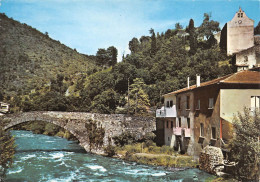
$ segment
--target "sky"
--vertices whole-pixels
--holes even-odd
[[[232,19],[240,7],[244,10],[248,17],[254,20],[256,26],[260,19],[260,0],[167,0],[0,0],[0,12],[6,14],[7,16],[33,27],[44,33],[47,31],[50,37],[74,49],[81,53],[91,55],[95,55],[99,48],[107,48],[114,45],[119,51],[118,60],[120,60],[123,54],[129,53],[128,44],[133,37],[139,38],[144,35],[148,36],[151,28],[160,33],[174,28],[177,21],[186,28],[191,18],[195,21],[195,26],[199,26],[203,22],[203,13],[210,13],[213,20],[220,22],[221,29],[224,24]]]

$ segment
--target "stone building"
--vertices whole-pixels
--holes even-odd
[[[221,41],[224,41],[222,47],[223,45],[226,50],[228,55],[232,55],[241,51],[249,48],[254,46],[254,20],[248,18],[244,11],[240,8],[239,8],[232,20],[226,23],[226,24],[223,28],[221,34]]]
[[[259,36],[254,36],[254,20],[250,19],[243,10],[239,8],[232,20],[226,23],[221,32],[220,41],[220,47],[226,51],[227,55],[233,56],[232,64],[236,66],[238,71],[245,70],[260,66],[260,60],[259,51],[260,47],[259,43]]]
[[[232,120],[234,115],[238,112],[243,112],[244,107],[251,108],[252,112],[255,108],[259,108],[260,92],[260,72],[256,71],[243,71],[232,74],[206,82],[200,84],[200,78],[198,75],[196,85],[190,86],[164,95],[165,101],[165,107],[157,110],[156,119],[157,134],[158,144],[171,146],[183,153],[187,153],[190,155],[198,156],[202,149],[208,145],[212,146],[221,147],[232,138]],[[172,112],[172,115],[167,115],[167,112]]]
[[[3,102],[0,102],[0,114],[3,113],[8,113],[10,108],[8,107],[11,105]]]

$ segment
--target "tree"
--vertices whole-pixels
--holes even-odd
[[[130,42],[129,40],[129,49],[133,55],[134,52],[135,53],[137,53],[139,49],[139,43],[138,39],[134,37]]]
[[[210,19],[211,15],[210,15],[206,13],[204,13],[204,18],[203,22],[200,26],[199,29],[199,33],[201,37],[205,37],[208,40],[213,34],[214,33],[220,31],[219,24],[219,22],[211,20]]]
[[[235,174],[238,178],[246,181],[250,180],[254,180],[258,181],[260,176],[260,140],[260,114],[259,110],[252,113],[250,109],[244,108],[244,114],[239,113],[234,119],[233,124],[235,135],[231,143],[231,156],[233,161],[237,162]]]
[[[107,51],[106,50],[106,49],[101,48],[99,49],[98,50],[96,54],[97,65],[102,66],[103,66],[108,63],[109,59],[109,55]]]
[[[175,28],[176,30],[180,30],[184,28],[183,27],[179,22],[175,24]]]
[[[147,112],[147,110],[150,105],[149,97],[148,96],[144,89],[145,89],[146,85],[145,84],[141,78],[136,78],[135,80],[134,78],[134,83],[130,85],[130,108],[132,112],[137,113],[143,113]]]
[[[190,51],[189,51],[191,55],[194,55],[196,53],[197,47],[197,37],[195,31],[194,23],[193,19],[190,19],[189,25],[188,28],[189,37]]]
[[[128,62],[127,60],[126,62],[121,62],[115,65],[112,70],[112,73],[114,77],[113,80],[115,80],[115,88],[116,92],[120,93],[122,94],[126,92],[128,88],[128,79],[132,82],[136,75],[136,67]],[[128,60],[128,58],[126,59]]]
[[[151,28],[149,31],[151,35],[151,49],[150,54],[152,58],[156,53],[157,51],[157,47],[155,34],[154,29]]]
[[[15,146],[14,139],[11,135],[10,132],[6,131],[3,130],[2,126],[0,126],[0,181],[2,181],[2,180],[5,176],[8,168],[10,168],[13,162],[13,158],[15,153]]]
[[[110,89],[103,92],[95,97],[94,98],[92,102],[91,107],[92,112],[102,113],[105,114],[109,114],[114,113],[116,108],[119,103],[119,97],[117,93],[114,90]]]
[[[254,33],[255,35],[259,35],[260,33],[260,20],[257,25],[254,29]]]
[[[117,49],[113,46],[111,46],[107,49],[98,49],[98,50],[96,54],[97,65],[102,66],[114,66],[117,62],[117,57],[118,53]]]
[[[65,85],[63,83],[64,77],[65,76],[61,74],[57,74],[56,79],[52,79],[51,82],[51,91],[58,92],[61,94],[64,94],[67,89]]]
[[[109,66],[113,66],[117,63],[117,59],[118,51],[114,46],[110,46],[107,50],[109,54],[109,59],[110,57],[108,64]]]

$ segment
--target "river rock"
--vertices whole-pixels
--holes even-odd
[[[216,173],[221,171],[222,170],[223,170],[224,159],[223,154],[220,148],[211,146],[208,146],[204,148],[200,154],[199,159],[199,167],[200,169],[212,174],[216,174]]]

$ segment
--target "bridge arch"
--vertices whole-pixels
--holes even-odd
[[[84,126],[84,122],[81,121],[74,118],[69,118],[63,117],[62,112],[40,112],[37,111],[33,112],[29,112],[10,114],[6,115],[2,117],[0,117],[0,121],[3,125],[3,128],[6,130],[11,128],[17,125],[33,121],[41,121],[53,124],[62,128],[66,130],[72,134],[79,142],[80,145],[85,148],[86,151],[90,151],[88,147],[88,142],[84,136],[86,136],[86,131],[83,131],[85,127]],[[79,123],[77,124],[81,126],[75,126],[75,123]]]

